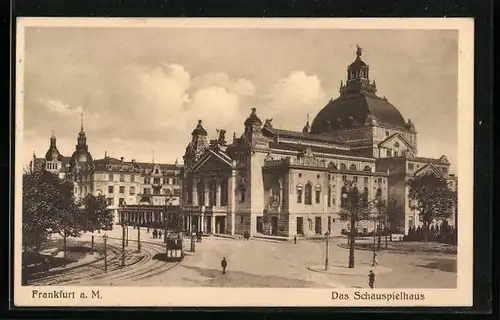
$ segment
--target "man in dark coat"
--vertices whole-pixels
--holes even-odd
[[[375,275],[372,270],[370,270],[369,275],[369,284],[370,288],[374,289],[373,288],[375,279]]]
[[[225,274],[225,272],[227,265],[227,261],[225,257],[224,256],[221,262],[221,265],[223,272],[221,273]]]

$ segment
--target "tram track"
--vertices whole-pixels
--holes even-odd
[[[128,283],[144,279],[158,275],[176,266],[180,262],[166,262],[155,258],[156,255],[164,253],[165,247],[164,243],[148,242],[141,242],[141,250],[140,254],[133,246],[128,246],[126,250],[126,262],[123,268],[121,264],[122,254],[122,249],[120,245],[114,243],[123,241],[118,238],[108,238],[107,253],[107,272],[104,271],[104,257],[100,257],[91,262],[60,270],[53,274],[29,281],[29,285],[43,286],[46,285],[98,285],[113,284],[116,282],[124,282]],[[102,243],[95,246],[101,254],[104,250]],[[137,240],[129,240],[129,241],[137,243]]]

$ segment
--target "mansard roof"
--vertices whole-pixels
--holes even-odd
[[[154,163],[150,162],[124,161],[120,159],[115,158],[111,157],[106,157],[104,158],[95,160],[94,162],[96,171],[101,171],[120,172],[124,171],[135,172],[148,173],[145,171],[152,170],[157,165],[163,173],[176,169],[179,170],[184,166],[182,165],[176,164]]]
[[[361,156],[357,151],[337,149],[315,146],[303,145],[299,144],[287,143],[282,143],[270,142],[269,146],[271,149],[289,151],[304,151],[309,148],[310,148],[313,153],[323,153],[335,155],[341,155],[357,157]]]
[[[307,133],[287,130],[280,129],[267,127],[264,127],[262,131],[266,136],[271,137],[278,135],[282,137],[287,137],[304,140],[308,141],[312,141],[325,142],[336,144],[345,144],[345,141],[339,137],[330,135],[316,134]]]

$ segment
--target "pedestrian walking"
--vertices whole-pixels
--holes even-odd
[[[162,237],[162,233],[161,229],[158,233],[158,238],[161,239]]]
[[[222,272],[224,274],[226,273],[227,261],[225,257],[224,256],[221,262]]]
[[[294,235],[294,244],[298,243],[297,242],[297,237],[298,236]]]
[[[153,239],[156,239],[157,237],[157,231],[155,228],[153,231]]]
[[[371,269],[369,272],[369,285],[372,290],[373,288],[375,279],[375,275]]]
[[[373,257],[372,266],[379,265],[378,258],[376,251],[373,251]]]
[[[50,262],[48,258],[46,256],[44,259],[43,266],[43,270],[44,274],[48,273],[50,269]]]

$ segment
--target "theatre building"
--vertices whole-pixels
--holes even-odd
[[[271,119],[261,120],[255,107],[242,123],[243,134],[238,137],[234,134],[231,141],[226,141],[225,131],[220,128],[218,136],[210,140],[201,120],[194,129],[184,156],[184,195],[182,204],[186,228],[211,233],[270,235],[287,237],[323,235],[328,230],[333,235],[339,235],[343,229],[350,229],[349,221],[341,221],[346,204],[342,196],[346,191],[346,182],[350,182],[365,204],[377,199],[387,201],[392,200],[403,208],[392,227],[402,233],[415,221],[409,209],[408,191],[400,176],[403,172],[406,180],[417,174],[430,171],[443,175],[456,185],[456,178],[448,173],[450,164],[445,155],[436,159],[417,156],[417,132],[411,120],[405,120],[397,108],[390,103],[387,98],[378,96],[375,81],[370,80],[369,67],[361,58],[362,52],[358,47],[355,59],[347,68],[347,81],[341,82],[338,99],[331,99],[310,124],[308,120],[302,130],[293,131],[273,127]],[[362,232],[371,227],[369,222],[362,222],[357,226]]]

